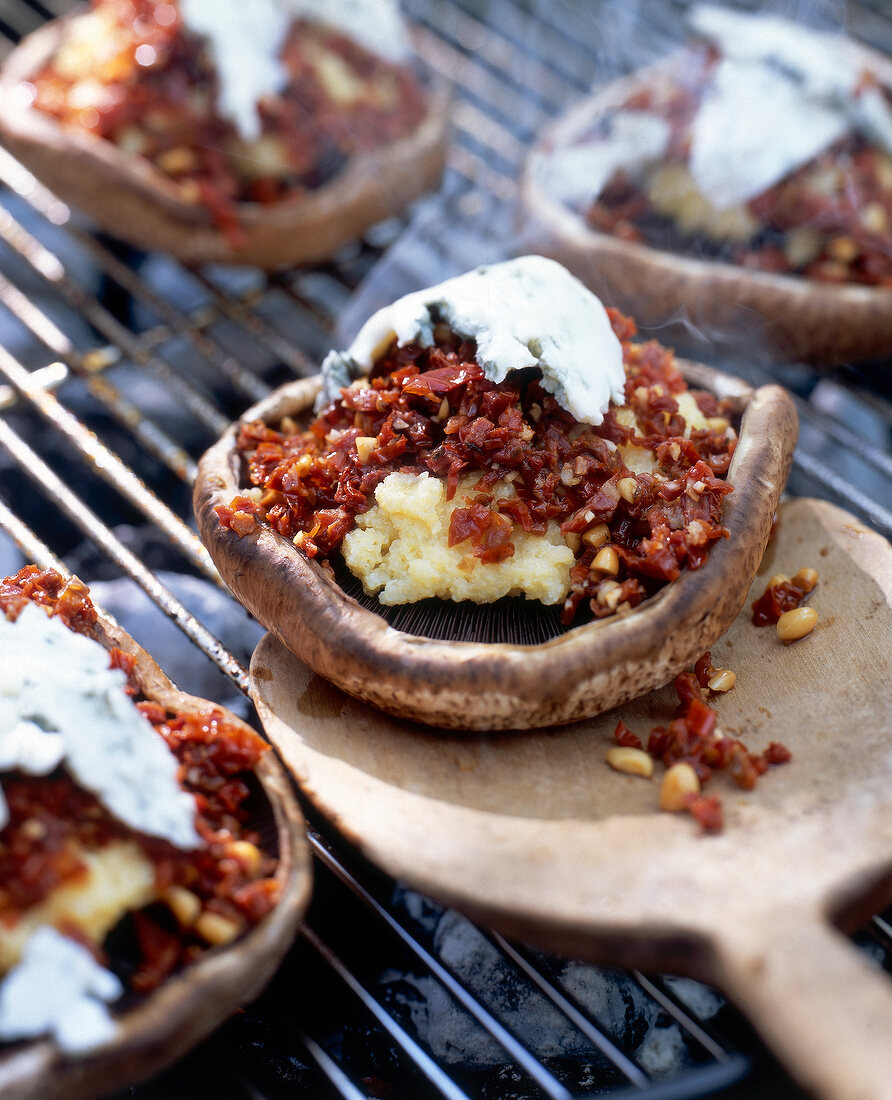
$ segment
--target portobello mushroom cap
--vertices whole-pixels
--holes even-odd
[[[304,820],[288,778],[272,749],[262,756],[255,773],[269,804],[271,833],[276,838],[278,864],[276,876],[282,890],[277,905],[265,918],[232,944],[211,948],[194,963],[173,975],[133,1007],[115,1015],[116,1037],[84,1055],[69,1056],[47,1038],[12,1044],[0,1054],[0,1100],[77,1100],[100,1095],[150,1077],[182,1056],[241,1006],[257,997],[290,947],[311,893],[312,873]],[[184,714],[220,706],[177,690],[149,654],[113,622],[100,615],[93,636],[107,648],[115,646],[134,656],[136,674],[146,698]],[[232,714],[227,715],[230,722],[244,724]]]
[[[727,477],[735,490],[725,498],[724,522],[731,536],[714,544],[703,567],[683,574],[627,615],[583,624],[543,644],[523,645],[437,641],[398,631],[343,592],[322,564],[307,559],[291,542],[263,525],[241,538],[220,523],[214,509],[246,489],[236,447],[237,423],[202,457],[193,496],[199,532],[226,583],[248,610],[308,666],[347,692],[395,715],[442,727],[482,730],[520,729],[565,723],[597,714],[657,687],[693,663],[725,631],[740,610],[767,543],[779,497],[788,474],[797,433],[797,416],[790,396],[775,384],[754,390],[741,381],[697,363],[677,361],[689,382],[729,399],[743,416],[738,445]],[[298,416],[310,407],[320,382],[315,378],[287,384],[249,410],[242,420],[262,419],[274,425],[284,416]]]
[[[750,270],[727,261],[697,258],[622,239],[588,227],[580,215],[543,187],[544,169],[551,151],[577,144],[607,112],[620,106],[632,95],[677,70],[684,50],[609,84],[570,109],[545,131],[525,161],[520,181],[522,233],[525,249],[554,258],[568,268],[605,302],[632,314],[641,330],[660,329],[661,339],[682,341],[691,329],[701,331],[711,340],[736,344],[745,339],[751,352],[757,341],[760,352],[777,361],[803,361],[828,366],[892,353],[892,288],[855,284],[834,284],[798,276]],[[888,86],[892,86],[892,59],[848,39],[841,47]]]
[[[240,203],[235,208],[242,241],[235,246],[216,225],[204,204],[184,200],[177,185],[144,158],[123,152],[114,143],[84,131],[66,128],[48,114],[19,103],[11,93],[22,81],[28,81],[56,52],[69,22],[81,16],[77,10],[49,23],[26,37],[11,53],[0,71],[0,140],[19,161],[64,202],[84,212],[104,231],[137,247],[165,252],[188,264],[219,263],[248,265],[266,269],[323,261],[374,224],[401,211],[408,203],[437,185],[446,157],[449,97],[441,89],[428,94],[428,111],[413,132],[391,143],[349,159],[343,170],[320,188],[269,204]]]

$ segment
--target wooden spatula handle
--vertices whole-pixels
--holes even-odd
[[[798,911],[765,917],[758,928],[749,927],[722,934],[718,948],[721,983],[730,997],[756,1025],[769,1045],[797,1079],[821,1100],[892,1100],[892,979],[818,914]]]

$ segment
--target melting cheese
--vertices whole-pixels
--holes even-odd
[[[713,79],[692,124],[689,170],[701,193],[721,210],[755,197],[813,158],[845,134],[849,123],[843,110],[810,99],[785,74],[756,63],[724,59],[717,65]]]
[[[645,111],[622,110],[610,115],[608,134],[594,142],[555,149],[552,155],[540,162],[541,184],[545,190],[559,200],[575,207],[584,207],[599,195],[620,168],[635,177],[660,160],[666,152],[671,134],[669,124],[658,116]]]
[[[428,289],[410,294],[374,314],[362,327],[346,354],[332,353],[323,364],[323,401],[336,400],[340,387],[365,374],[394,338],[401,344],[415,341],[430,347],[435,341],[434,328],[441,321],[462,337],[473,338],[477,344],[476,358],[488,379],[500,384],[512,370],[539,367],[544,388],[581,423],[600,424],[611,400],[623,403],[625,375],[621,347],[602,302],[558,263],[538,256],[528,256],[494,265],[481,267]]]
[[[48,617],[39,607],[29,603],[14,623],[0,615],[0,761],[5,769],[17,768],[31,774],[45,774],[62,762],[79,785],[95,794],[111,814],[136,831],[162,838],[182,848],[195,848],[200,842],[194,826],[195,799],[178,785],[178,762],[147,719],[135,707],[125,692],[126,677],[122,671],[108,668],[109,654],[98,642],[70,631],[60,620]],[[5,803],[0,804],[0,828],[6,822],[8,812]]]
[[[752,199],[827,148],[852,128],[892,151],[892,110],[879,88],[861,89],[862,69],[847,53],[842,35],[810,29],[776,16],[736,12],[707,5],[696,5],[689,16],[693,29],[719,46],[723,57],[691,127],[690,172],[703,194],[721,209]]]
[[[290,26],[297,19],[311,20],[346,34],[368,50],[390,60],[403,62],[408,54],[408,37],[395,0],[179,0],[181,15],[187,27],[208,40],[219,79],[219,107],[221,114],[232,121],[244,139],[253,140],[260,136],[261,127],[256,104],[265,97],[277,95],[287,83],[288,74],[279,57]]]
[[[699,3],[690,9],[689,22],[696,33],[716,44],[723,55],[692,123],[688,166],[696,194],[704,200],[683,228],[723,238],[723,212],[732,211],[732,239],[745,239],[757,226],[746,227],[745,204],[827,149],[851,129],[892,153],[892,109],[881,88],[863,81],[863,69],[846,49],[843,35],[811,29],[778,16],[740,12]],[[665,153],[668,140],[653,123],[663,121],[643,111],[618,111],[609,119],[607,136],[553,151],[540,166],[543,187],[561,201],[578,208],[595,199],[620,168],[636,177],[650,172]],[[656,208],[672,216],[671,205],[655,201]]]
[[[122,995],[124,989],[116,976],[99,965],[85,947],[67,938],[51,927],[42,927],[31,936],[21,961],[6,977],[0,988],[0,1037],[10,1040],[25,1039],[48,1034],[53,1036],[61,1049],[70,1053],[82,1052],[113,1038],[117,1028],[106,1007]]]

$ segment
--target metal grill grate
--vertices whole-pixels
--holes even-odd
[[[0,526],[28,559],[98,577],[122,575],[133,580],[243,692],[247,678],[242,661],[173,590],[178,573],[218,583],[216,572],[190,525],[189,489],[197,457],[239,412],[281,381],[313,370],[321,355],[371,309],[403,292],[513,250],[517,169],[526,145],[549,117],[592,83],[636,62],[629,42],[639,36],[645,50],[678,35],[683,3],[526,4],[518,0],[408,0],[422,64],[455,87],[455,137],[442,190],[417,204],[410,216],[378,227],[331,263],[265,278],[255,272],[193,271],[93,235],[5,152],[0,152]],[[131,1096],[320,1097],[568,1098],[607,1093],[615,1097],[796,1096],[796,1091],[733,1008],[694,984],[588,967],[514,946],[393,883],[314,821],[317,885],[309,917],[293,952],[264,996],[172,1070]],[[796,393],[803,429],[789,490],[828,497],[892,534],[889,364],[817,374],[800,365],[773,372]],[[0,11],[0,57],[21,35],[70,5],[66,0],[6,0]],[[892,22],[879,1],[851,7],[851,31],[892,52]],[[892,956],[892,926],[880,916],[856,938],[889,969]],[[761,383],[770,373],[764,365],[734,360],[733,370]],[[839,14],[836,3],[815,3],[817,17]],[[675,1046],[660,1070],[658,1043]]]

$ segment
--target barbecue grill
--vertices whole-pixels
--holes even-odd
[[[190,489],[198,456],[244,408],[287,379],[306,374],[373,309],[407,291],[513,251],[516,181],[524,150],[544,123],[591,85],[648,59],[680,36],[685,4],[674,2],[535,3],[530,0],[407,0],[422,66],[454,87],[454,136],[442,189],[400,219],[380,225],[327,264],[266,276],[252,270],[188,270],[161,256],[144,255],[94,233],[0,148],[0,530],[0,565],[9,573],[24,558],[102,583],[95,592],[186,690],[194,664],[218,677],[209,692],[248,713],[246,661],[256,633],[218,583],[215,569],[191,526]],[[128,1094],[137,1097],[438,1097],[501,1100],[541,1097],[794,1097],[800,1094],[742,1017],[714,991],[685,979],[598,968],[515,944],[391,880],[359,855],[307,807],[317,872],[314,900],[296,945],[267,992],[173,1069]],[[794,392],[802,428],[788,492],[833,500],[888,537],[892,533],[892,406],[888,362],[818,373],[801,363],[778,368],[743,356],[717,363],[757,385],[773,377]],[[0,6],[0,56],[31,28],[71,7],[67,0],[4,0]],[[848,5],[848,32],[892,53],[892,21],[881,0]],[[854,939],[879,965],[892,972],[892,912],[876,915]],[[161,628],[126,621],[141,591],[163,612]],[[818,26],[839,18],[837,2],[816,0],[812,17]],[[189,642],[159,649],[165,615]]]

